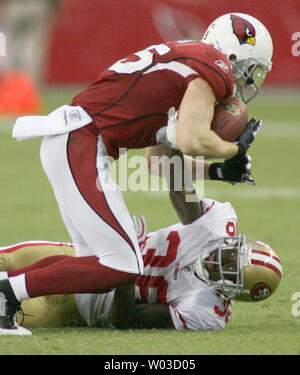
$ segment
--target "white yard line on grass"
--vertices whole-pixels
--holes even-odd
[[[282,199],[300,199],[300,188],[292,187],[257,187],[257,186],[250,189],[243,189],[242,187],[239,189],[215,189],[209,188],[205,189],[204,193],[204,197],[211,198],[222,197],[224,200],[224,197],[230,199],[230,198],[249,199],[275,199],[273,198]],[[151,195],[151,199],[163,199],[168,198],[168,192],[155,192],[151,191],[147,192],[131,192],[129,191],[124,194],[142,194]]]
[[[263,122],[262,127],[257,136],[259,137],[276,138],[282,138],[280,139],[286,138],[300,138],[300,118],[299,123],[295,122],[296,123],[290,122],[283,124],[280,122]],[[17,118],[9,117],[0,117],[0,133],[8,134],[11,133],[14,124]]]
[[[299,118],[299,123],[295,122],[296,123],[289,123],[284,124],[277,122],[271,123],[267,122],[263,122],[261,129],[258,134],[257,137],[275,138],[287,139],[296,138],[300,138],[300,120]]]
[[[224,190],[218,189],[206,189],[205,196],[207,192],[210,196],[211,195],[227,196],[232,198],[253,199],[251,198],[264,199],[272,199],[276,198],[287,199],[294,199],[300,198],[300,187],[263,187],[255,186],[250,189],[246,188],[245,190],[241,185],[241,189],[228,189]]]

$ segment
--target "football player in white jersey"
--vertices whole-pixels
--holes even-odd
[[[141,249],[145,266],[144,274],[138,278],[133,289],[128,286],[124,286],[116,290],[112,304],[112,314],[114,326],[121,328],[130,328],[173,327],[180,330],[186,329],[195,330],[207,330],[224,328],[230,319],[232,310],[232,300],[251,302],[260,301],[270,296],[277,288],[282,276],[282,268],[279,258],[270,246],[258,241],[246,243],[244,236],[236,234],[237,217],[235,211],[230,203],[222,203],[204,198],[201,202],[202,208],[202,215],[192,223],[186,225],[179,223],[149,234],[141,245]]]
[[[45,296],[23,301],[22,307],[25,314],[24,326],[63,326],[72,325],[107,326],[111,323],[118,328],[168,328],[197,330],[220,329],[224,328],[230,319],[232,311],[232,299],[244,301],[260,301],[273,294],[279,283],[282,275],[282,267],[276,253],[267,245],[260,242],[246,243],[243,236],[237,236],[236,230],[237,220],[235,210],[229,202],[222,203],[205,198],[201,201],[202,213],[198,219],[189,224],[178,223],[146,235],[145,239],[139,242],[145,266],[144,272],[133,285],[127,285],[105,294],[86,294]],[[25,265],[35,259],[48,255],[73,255],[73,244],[42,241],[31,241],[3,248],[0,253],[0,262],[3,270],[16,266]],[[242,265],[239,273],[237,267],[237,257]],[[223,257],[219,265],[219,252]],[[8,274],[13,274],[12,269]]]
[[[199,255],[209,242],[222,239],[236,234],[236,228],[237,218],[234,210],[230,203],[224,203],[205,199],[201,201],[202,214],[195,222],[186,225],[179,223],[148,234],[145,240],[140,244],[144,263],[144,273],[137,280],[132,291],[130,285],[117,289],[115,297],[110,300],[113,323],[120,328],[129,327],[152,328],[174,327],[178,329],[185,329],[200,330],[224,328],[231,315],[231,301],[226,299],[218,293],[209,285],[195,268]],[[79,295],[75,297],[79,310],[90,325],[97,323],[99,308],[102,304],[103,295]],[[106,305],[108,296],[104,296]],[[129,320],[124,322],[125,315]]]
[[[267,245],[260,242],[246,243],[245,237],[237,234],[237,217],[234,209],[230,203],[222,203],[205,198],[199,202],[186,203],[185,196],[189,190],[186,185],[179,191],[175,191],[174,185],[169,183],[171,200],[181,222],[145,235],[145,222],[141,220],[141,231],[138,235],[144,266],[144,273],[133,283],[123,286],[104,294],[84,294],[52,296],[44,296],[22,302],[23,313],[35,316],[25,318],[24,325],[43,326],[68,325],[71,321],[92,326],[105,326],[111,323],[118,328],[169,328],[198,330],[219,329],[224,328],[231,317],[231,299],[243,301],[260,301],[274,293],[282,276],[282,266],[276,253]],[[0,272],[1,277],[11,277],[40,267],[46,256],[52,255],[63,256],[75,254],[72,244],[37,242],[19,244],[2,249],[0,255],[0,263],[7,272]],[[31,264],[34,256],[39,262]],[[174,181],[175,177],[170,175],[170,181]],[[180,156],[180,152],[172,151]]]

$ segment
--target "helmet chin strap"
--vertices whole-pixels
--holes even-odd
[[[195,272],[197,276],[198,277],[202,280],[206,282],[209,280],[209,274],[207,270],[204,267],[201,261],[199,259],[196,263]]]
[[[209,280],[209,273],[204,267],[203,262],[202,264],[202,259],[206,259],[205,258],[210,255],[211,249],[207,248],[202,248],[202,257],[198,259],[196,263],[195,264],[195,272],[198,277],[206,282]]]
[[[246,78],[248,79],[244,79],[244,86],[238,87],[238,86],[235,82],[234,85],[234,90],[232,96],[240,98],[246,105],[248,103],[257,96],[261,91],[256,85],[254,81],[251,77]],[[253,90],[252,91],[252,95],[247,98],[245,97],[244,90],[246,88]],[[244,77],[240,76],[240,79]]]
[[[223,283],[223,281],[221,279],[217,282],[216,282],[215,286],[214,286],[216,290],[217,290],[227,298],[230,299],[234,299],[234,297],[236,293],[237,292],[233,289],[228,288],[226,291],[223,286],[223,288],[221,288],[221,286]],[[228,280],[227,281],[227,286],[231,284],[234,286],[234,283],[232,281]],[[220,285],[220,289],[218,289],[218,282]]]
[[[239,91],[240,93],[241,98],[245,104],[249,103],[252,100],[257,96],[260,94],[261,90],[258,88],[253,80],[252,78],[252,80],[253,84],[249,85],[245,85],[244,87],[241,87]],[[244,94],[244,90],[246,87],[251,88],[253,93],[248,99],[246,99]],[[255,86],[254,88],[252,87]]]
[[[241,79],[243,82],[240,87],[235,83],[236,89],[236,96],[238,96],[242,99],[245,104],[249,103],[252,100],[257,96],[259,95],[261,91],[256,82],[252,77],[252,73],[257,66],[262,64],[257,61],[253,60],[254,66],[254,67],[249,74],[248,68],[249,69],[245,63],[245,67],[239,66],[239,62],[231,62],[233,70],[234,78],[235,82]],[[252,95],[249,95],[248,99],[247,97],[246,99],[245,93],[245,89],[249,89],[252,91]],[[270,71],[269,70],[266,65],[265,67],[266,71]]]

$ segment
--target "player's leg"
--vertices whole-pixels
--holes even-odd
[[[26,267],[20,270],[9,271],[9,280],[15,292],[16,296],[19,300],[36,297],[44,295],[57,294],[84,293],[104,293],[112,289],[117,287],[122,283],[128,283],[132,281],[132,276],[128,273],[112,269],[101,264],[97,256],[80,257],[60,256],[52,256],[44,260],[51,263],[44,267],[44,261],[42,260],[31,266]],[[22,288],[22,284],[26,283]]]
[[[32,264],[42,259],[52,255],[66,255],[75,256],[74,246],[70,243],[55,242],[47,241],[29,241],[25,242],[19,243],[16,244],[0,248],[0,271],[4,271],[13,270]]]
[[[86,321],[81,316],[78,310],[73,294],[67,294],[53,295],[53,288],[59,288],[59,293],[70,292],[69,274],[75,272],[77,275],[82,274],[82,280],[78,286],[78,279],[74,283],[77,292],[80,292],[93,282],[95,266],[98,273],[99,262],[97,257],[88,256],[88,266],[85,257],[77,257],[69,256],[68,253],[74,253],[73,246],[62,244],[62,247],[57,244],[38,247],[39,246],[28,246],[34,242],[27,242],[4,249],[3,251],[11,251],[5,255],[10,255],[15,252],[18,265],[27,264],[28,260],[27,257],[33,260],[35,255],[37,260],[40,257],[38,249],[47,257],[39,260],[32,264],[13,270],[7,270],[7,275],[20,301],[25,295],[18,295],[20,280],[16,276],[21,275],[21,278],[27,275],[26,286],[26,290],[30,291],[29,297],[44,296],[36,298],[24,299],[22,305],[22,314],[17,314],[18,322],[27,327],[40,326],[46,327],[53,326],[86,325]],[[105,278],[108,285],[113,285],[117,281],[112,280],[112,272],[108,267],[102,267],[107,274]],[[84,273],[81,266],[84,262]],[[91,292],[97,292],[98,290],[91,289]],[[120,272],[118,272],[116,277],[120,277]],[[25,314],[25,318],[23,323],[23,314]],[[60,271],[63,266],[63,272]]]
[[[110,175],[104,145],[100,136],[97,138],[89,132],[87,128],[82,128],[70,134],[67,147],[68,167],[72,175],[71,184],[76,184],[76,190],[70,186],[73,196],[68,195],[69,207],[67,207],[65,196],[61,205],[71,221],[76,231],[80,233],[87,245],[87,252],[83,252],[82,246],[75,246],[76,255],[101,255],[101,264],[111,268],[125,272],[140,274],[143,268],[143,263],[134,226],[124,200],[123,195],[118,186]],[[81,215],[75,214],[75,208],[80,209]]]
[[[34,270],[0,281],[0,292],[5,296],[6,304],[3,308],[7,315],[2,319],[12,325],[15,312],[20,308],[20,301],[30,298],[52,294],[89,293],[93,292],[104,293],[111,289],[127,283],[133,282],[142,271],[143,263],[133,223],[124,202],[122,194],[116,187],[117,186],[110,177],[107,168],[103,168],[101,151],[104,147],[100,137],[96,137],[88,128],[84,127],[67,135],[63,135],[44,138],[41,150],[41,157],[44,169],[53,188],[56,199],[66,226],[73,241],[77,258],[66,257],[46,267]]]
[[[41,152],[44,168],[53,188],[63,219],[75,246],[76,256],[83,256],[96,255],[100,257],[102,265],[124,272],[139,274],[143,268],[143,264],[134,226],[124,201],[123,196],[117,185],[109,175],[109,171],[103,164],[104,145],[101,141],[100,137],[96,137],[88,128],[84,127],[65,136],[54,137],[44,141]]]
[[[45,171],[51,183],[64,221],[74,243],[76,255],[82,257],[77,259],[70,257],[62,260],[40,270],[34,270],[12,278],[11,282],[19,300],[41,295],[80,292],[101,292],[135,280],[143,268],[143,264],[134,227],[121,193],[110,177],[108,171],[100,165],[99,158],[102,144],[87,128],[82,128],[67,135],[45,138],[41,148],[41,157]],[[99,190],[99,185],[106,187],[103,191]]]
[[[7,271],[9,277],[17,275],[36,268],[45,267],[61,257],[62,256],[75,256],[73,244],[67,243],[45,241],[29,241],[0,248],[0,271]],[[39,297],[32,299],[25,300],[22,304],[22,308],[24,315],[17,313],[17,318],[18,322],[26,327],[44,327],[81,326],[86,324],[79,313],[77,307],[73,294],[68,295],[55,295]]]
[[[38,297],[22,301],[22,308],[24,315],[17,312],[17,320],[20,325],[27,327],[70,327],[86,326],[87,324],[85,320],[81,316],[78,310],[73,293],[68,295],[64,294],[62,295],[53,295]]]

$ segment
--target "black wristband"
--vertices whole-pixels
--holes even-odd
[[[246,155],[247,151],[247,147],[244,143],[240,142],[238,142],[237,145],[238,147],[238,151],[236,155],[241,156],[242,156]]]

